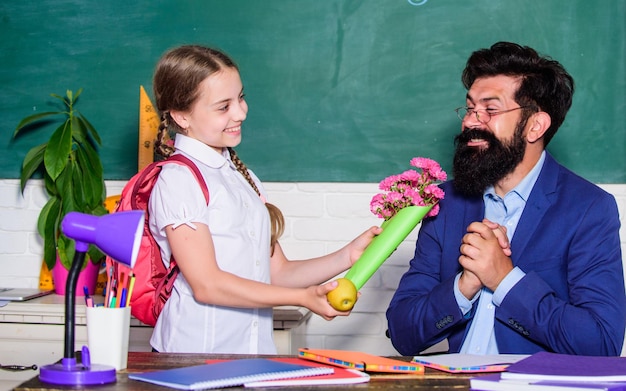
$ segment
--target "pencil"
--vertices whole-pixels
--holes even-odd
[[[135,281],[135,277],[134,274],[130,274],[130,279],[128,291],[126,299],[127,300],[126,305],[127,306],[131,305],[130,304],[131,299],[133,291]]]
[[[113,285],[113,267],[111,266],[107,269],[108,271],[108,279],[106,288],[105,303],[108,305],[110,301],[111,296],[111,292]]]
[[[127,299],[127,292],[126,288],[123,288],[121,292],[120,299],[118,303],[117,302],[117,307],[122,308],[126,307]]]
[[[119,280],[119,286],[121,289],[119,301],[117,299],[115,307],[118,308],[123,307],[122,302],[123,300],[125,304],[125,297],[122,297],[121,295],[124,293],[125,289],[124,287],[126,286],[125,273],[123,272],[122,271],[120,276],[118,276]]]

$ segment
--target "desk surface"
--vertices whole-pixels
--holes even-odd
[[[295,388],[290,386],[289,389],[306,390],[339,390],[344,391],[348,388],[364,390],[398,390],[402,389],[423,390],[469,390],[469,379],[472,375],[460,374],[451,374],[427,368],[424,375],[399,374],[371,374],[371,380],[367,383],[351,385],[308,386]],[[98,391],[143,390],[171,390],[171,388],[163,387],[128,379],[128,372],[140,372],[203,364],[208,359],[241,358],[260,357],[256,356],[238,355],[182,354],[141,352],[129,352],[127,369],[117,373],[117,383],[95,387]],[[68,390],[77,388],[56,386],[40,382],[37,376],[13,389],[19,391]],[[279,356],[261,356],[265,357],[281,357]],[[274,386],[273,390],[281,389]],[[238,389],[232,387],[228,390]]]

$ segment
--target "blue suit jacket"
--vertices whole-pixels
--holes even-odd
[[[593,355],[619,355],[623,344],[626,319],[626,303],[619,234],[620,224],[616,202],[611,195],[561,166],[548,153],[543,167],[526,205],[511,242],[512,262],[527,274],[509,292],[495,312],[494,332],[500,353],[531,354],[542,350],[570,354]],[[451,352],[459,352],[475,312],[476,302],[472,311],[463,316],[453,294],[453,281],[461,269],[458,262],[461,240],[471,222],[483,220],[484,214],[483,197],[466,198],[454,191],[450,181],[441,186],[445,191],[438,216],[424,221],[420,229],[415,254],[408,271],[402,278],[387,311],[389,333],[395,348],[403,355],[415,355],[447,337]]]

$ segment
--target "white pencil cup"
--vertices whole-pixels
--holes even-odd
[[[130,307],[117,308],[101,307],[86,307],[88,341],[88,345],[90,353],[91,363],[113,366],[117,370],[126,369],[127,363],[129,342],[130,320]]]

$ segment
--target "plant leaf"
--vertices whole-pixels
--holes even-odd
[[[81,159],[76,159],[71,162],[71,185],[74,201],[73,210],[83,213],[87,213],[90,208],[91,195],[87,185],[85,184],[90,180],[85,177],[85,173],[81,169],[78,162]]]
[[[87,253],[92,262],[96,264],[101,263],[105,256],[105,254],[101,251],[94,245],[89,245],[89,247]]]
[[[67,166],[72,146],[72,142],[71,131],[72,133],[71,121],[67,120],[54,132],[50,139],[44,155],[44,165],[51,178],[56,181],[59,175],[65,168]]]
[[[54,212],[55,204],[59,201],[55,197],[51,197],[46,203],[40,212],[38,219],[37,226],[37,230],[40,236],[44,237],[45,230],[44,226],[48,216],[53,209]]]
[[[91,172],[95,175],[100,178],[103,176],[103,169],[102,162],[96,149],[93,144],[88,142],[80,145],[85,153],[86,161],[90,164]]]
[[[60,261],[64,268],[69,270],[72,264],[75,251],[75,242],[64,235],[60,235],[58,242],[58,256]]]
[[[98,198],[104,199],[105,191],[104,176],[102,162],[96,149],[89,143],[84,145],[80,152],[84,152],[84,157],[83,161],[86,171],[91,177],[90,179],[93,181],[94,191]]]
[[[44,169],[44,182],[46,191],[48,195],[52,197],[57,196],[59,196],[59,194],[56,183],[50,177],[46,171]]]
[[[108,209],[102,204],[93,209],[90,213],[91,214],[97,216],[101,216],[105,215],[109,213]]]
[[[74,104],[75,103],[82,92],[84,90],[81,88],[79,88],[74,95],[73,98],[72,104]],[[70,91],[69,91],[70,93],[72,92]]]
[[[71,121],[72,119],[72,136],[76,142],[83,143],[83,144],[87,142],[92,142],[83,123],[76,116],[72,116]]]
[[[60,227],[60,219],[61,201],[56,197],[51,197],[43,207],[38,219],[38,231],[40,235],[44,240],[44,260],[50,270],[53,268],[56,262],[57,252],[57,246],[56,239],[58,235]]]
[[[50,96],[60,100],[64,105],[66,107],[69,109],[70,105],[70,103],[67,99],[66,97],[61,96],[57,94],[51,93]],[[66,114],[68,113],[66,112],[61,112]]]
[[[62,114],[62,112],[42,112],[44,113],[39,113],[28,116],[22,119],[15,129],[13,136],[14,139],[18,134],[25,126],[38,121],[46,117],[54,115]]]
[[[26,155],[23,161],[22,165],[22,169],[20,179],[20,183],[22,194],[24,191],[24,189],[27,182],[38,168],[40,167],[43,162],[44,157],[44,153],[47,146],[47,142],[38,146],[31,148]]]
[[[86,205],[88,205],[90,209],[100,204],[105,192],[103,176],[101,164],[95,151],[89,152],[91,148],[88,144],[83,148],[80,144],[76,151],[77,157],[76,161],[77,165],[77,169],[82,175],[77,179],[81,182],[74,182],[75,186],[79,185],[82,186]]]
[[[77,119],[78,117],[80,123],[87,129],[89,134],[98,145],[102,145],[102,142],[100,137],[98,133],[91,123],[80,113],[77,113]]]
[[[62,208],[61,212],[63,216],[70,212],[75,211],[80,211],[77,207],[75,202],[76,198],[75,190],[73,184],[73,179],[74,169],[73,164],[68,164],[65,169],[63,173],[60,175],[55,183],[56,189],[59,195],[62,199]]]

